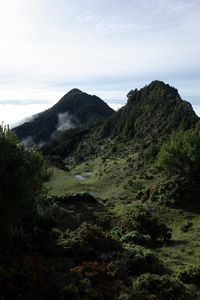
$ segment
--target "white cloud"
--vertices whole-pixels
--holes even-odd
[[[73,118],[74,117],[70,116],[68,112],[64,112],[66,113],[60,113],[58,114],[58,118],[57,131],[64,131],[74,127],[75,126],[73,122]]]
[[[0,124],[3,120],[5,124],[9,124],[12,128],[13,127],[19,124],[20,121],[24,119],[40,112],[48,108],[50,106],[46,104],[42,105],[35,104],[25,105],[14,105],[10,104],[4,105],[0,104]]]
[[[124,104],[116,103],[108,103],[109,106],[116,111],[119,110],[123,105],[124,107]]]
[[[200,105],[192,105],[194,110],[196,114],[200,117]]]

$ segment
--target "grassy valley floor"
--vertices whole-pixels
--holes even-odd
[[[100,205],[102,204],[114,218],[120,218],[124,215],[124,211],[131,205],[141,203],[141,200],[137,200],[137,195],[138,191],[148,189],[154,182],[157,175],[150,171],[141,173],[132,174],[132,168],[136,155],[130,155],[125,158],[116,157],[115,159],[109,159],[97,158],[76,166],[67,172],[54,167],[52,176],[50,180],[46,185],[50,195],[67,195],[81,193],[87,193],[95,197]],[[189,211],[181,209],[169,208],[162,206],[157,207],[156,203],[151,203],[162,222],[166,223],[172,230],[172,240],[162,246],[156,247],[156,250],[165,263],[167,267],[173,271],[182,266],[190,264],[194,266],[199,263],[200,257],[200,216],[198,212]],[[188,222],[191,222],[191,227],[184,233],[184,225],[187,227]],[[97,214],[99,207],[96,206]],[[76,210],[75,206],[73,209]]]

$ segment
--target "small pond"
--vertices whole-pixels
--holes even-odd
[[[79,174],[78,174],[74,176],[76,177],[75,178],[79,180],[85,180],[87,178]]]

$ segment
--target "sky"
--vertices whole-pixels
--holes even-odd
[[[12,124],[31,115],[50,107],[72,88],[78,88],[86,92],[100,96],[115,109],[126,103],[126,95],[131,89],[140,88],[156,79],[161,80],[177,88],[182,98],[191,102],[196,112],[200,115],[200,0],[75,0],[0,0],[0,119]]]

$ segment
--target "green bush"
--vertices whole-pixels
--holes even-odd
[[[86,223],[82,223],[80,227],[73,231],[66,231],[63,238],[58,242],[62,247],[66,249],[68,255],[74,256],[80,261],[86,261],[97,260],[101,254],[105,254],[110,252],[121,251],[122,247],[120,243],[105,233],[102,228],[95,225],[90,224]]]
[[[142,290],[146,291],[152,295],[154,295],[159,298],[156,299],[169,300],[177,300],[196,299],[191,297],[184,285],[181,281],[168,275],[158,276],[158,275],[146,273],[146,274],[141,275],[133,284],[133,288],[137,290]]]
[[[121,242],[123,243],[136,244],[143,245],[148,244],[149,240],[149,236],[147,234],[146,236],[139,233],[140,232],[134,231],[130,231],[132,232],[125,233],[120,239]]]
[[[149,235],[152,240],[159,240],[163,242],[168,241],[171,237],[171,229],[164,224],[164,223],[160,222],[158,218],[155,216],[153,214],[147,206],[143,205],[136,205],[138,206],[129,207],[127,210],[126,215],[126,219],[130,228],[135,230],[144,235]]]
[[[154,251],[148,249],[141,246],[135,245],[125,244],[124,246],[125,248],[128,252],[128,262],[127,262],[130,273],[134,276],[148,272],[157,274],[161,274],[165,271],[163,264]]]
[[[190,284],[194,284],[200,287],[200,265],[196,265],[198,266],[188,266],[177,271],[177,277],[182,281],[185,283]]]
[[[158,195],[161,203],[172,207],[181,202],[188,193],[188,191],[186,179],[182,178],[177,175],[171,176],[170,177],[165,174],[166,175],[163,174],[158,183],[157,188],[156,194]]]
[[[181,225],[181,231],[183,231],[185,233],[189,231],[189,229],[190,231],[193,225],[194,224],[190,221],[189,221],[185,224]]]
[[[126,232],[122,227],[123,226],[115,226],[117,227],[113,227],[109,234],[111,237],[117,240],[120,240]]]
[[[125,243],[131,244],[135,244],[144,245],[149,243],[150,237],[147,235],[143,235],[137,231],[136,230],[130,231],[125,230],[122,226],[116,226],[110,231],[109,235],[113,238],[119,241],[124,244]]]

